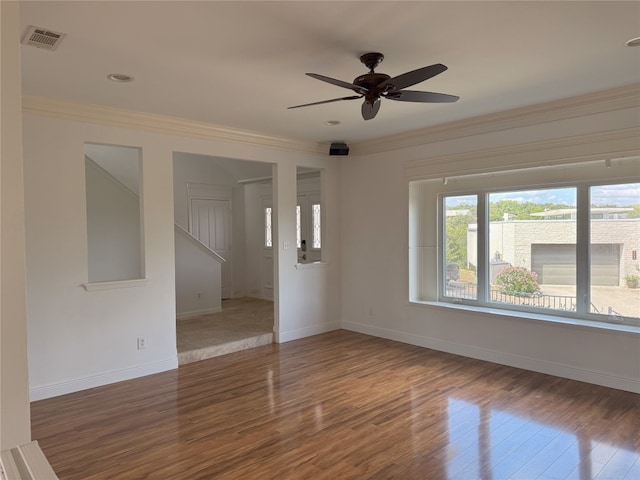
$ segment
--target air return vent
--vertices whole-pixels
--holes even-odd
[[[57,49],[62,40],[65,38],[66,34],[57,32],[34,26],[29,26],[29,27],[22,41],[22,44],[53,51]]]

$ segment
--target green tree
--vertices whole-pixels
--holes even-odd
[[[531,202],[519,202],[515,200],[505,199],[494,202],[491,202],[489,206],[489,211],[490,221],[500,221],[504,220],[504,214],[507,213],[514,216],[514,220],[539,220],[543,217],[533,216],[531,214],[545,211],[546,210],[553,210],[563,208],[568,208],[564,205],[548,204],[539,204]]]
[[[446,220],[446,259],[447,263],[456,263],[462,268],[466,268],[467,258],[467,231],[469,223],[477,223],[476,206],[462,205],[454,209],[448,208],[447,211],[456,210],[466,210],[470,213],[459,215],[449,216]]]
[[[640,204],[638,205],[632,205],[630,206],[634,209],[633,211],[628,213],[627,218],[640,218]]]

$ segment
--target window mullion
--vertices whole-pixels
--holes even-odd
[[[437,236],[437,242],[438,246],[437,253],[438,277],[438,292],[437,290],[438,299],[442,299],[446,294],[446,257],[445,253],[446,249],[446,229],[445,225],[446,219],[445,195],[438,196],[438,210],[437,217],[439,220],[437,223],[438,227]],[[425,234],[421,231],[420,243],[423,244]]]
[[[477,203],[477,271],[477,301],[483,304],[487,303],[490,290],[488,258],[488,231],[488,215],[487,200],[488,196],[486,192],[478,194]]]
[[[589,185],[583,184],[577,187],[576,239],[576,309],[578,315],[583,316],[590,312],[590,249],[590,215],[591,211],[590,204]]]

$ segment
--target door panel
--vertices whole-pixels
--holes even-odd
[[[230,200],[210,199],[191,199],[191,224],[192,234],[202,242],[226,260],[222,265],[222,299],[231,298],[232,286],[232,260],[231,217]]]

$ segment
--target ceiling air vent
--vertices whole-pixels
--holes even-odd
[[[22,44],[53,51],[57,49],[62,40],[65,38],[66,34],[57,32],[34,26],[29,26],[29,27],[22,41]]]

